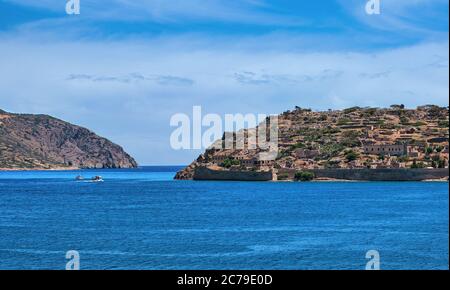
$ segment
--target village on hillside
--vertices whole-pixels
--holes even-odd
[[[278,151],[274,160],[260,160],[261,149],[209,149],[194,162],[194,166],[203,165],[219,169],[262,171],[277,169],[293,169],[297,170],[338,168],[349,169],[412,168],[449,168],[449,108],[431,105],[421,106],[415,109],[406,109],[404,105],[394,105],[387,109],[354,107],[343,110],[331,110],[319,112],[297,107],[293,110],[282,113],[278,118],[279,127],[278,142]]]

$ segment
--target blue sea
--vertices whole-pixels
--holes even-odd
[[[0,172],[0,269],[66,269],[66,252],[73,249],[79,252],[81,269],[355,269],[364,269],[368,260],[365,254],[371,249],[379,252],[381,269],[449,269],[449,183],[431,182],[349,182],[267,183],[174,181],[173,177],[178,167],[145,167],[132,170],[25,172]],[[105,182],[74,181],[77,175],[88,177],[102,175]]]

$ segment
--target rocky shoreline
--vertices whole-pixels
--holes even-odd
[[[449,170],[444,168],[442,169],[336,169],[332,170],[324,169],[308,170],[312,177],[309,181],[318,181],[322,182],[339,181],[345,181],[349,182],[356,181],[439,181],[448,182],[449,178]],[[226,170],[217,168],[198,165],[194,167],[189,167],[189,173],[184,168],[184,173],[177,173],[175,179],[182,180],[200,180],[223,181],[295,181],[299,179],[295,176],[298,171],[292,170],[288,171],[284,170],[256,171]]]
[[[316,179],[361,180],[375,180],[412,181],[448,179],[449,155],[449,117],[448,108],[431,105],[420,106],[411,110],[402,105],[393,105],[388,108],[353,107],[342,110],[314,111],[297,107],[293,110],[289,110],[277,116],[276,146],[272,148],[264,148],[257,146],[256,137],[259,133],[259,127],[265,127],[269,121],[263,122],[255,128],[243,129],[232,134],[225,134],[208,148],[190,165],[176,174],[175,179],[186,180],[193,180],[199,167],[206,167],[217,171],[218,179],[224,178],[220,175],[230,175],[229,170],[239,177],[239,172],[273,172],[274,180],[313,179],[309,176],[300,176],[305,172],[312,172]]]

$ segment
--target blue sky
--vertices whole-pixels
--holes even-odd
[[[448,106],[448,0],[381,0],[381,14],[368,16],[365,12],[365,0],[290,1],[286,0],[113,0],[106,1],[81,0],[81,14],[68,16],[65,12],[65,0],[0,0],[0,108],[14,112],[47,113],[86,127],[122,145],[142,164],[187,164],[197,155],[199,151],[174,151],[170,148],[169,136],[173,129],[169,125],[170,117],[177,112],[190,114],[194,105],[201,105],[205,113],[278,113],[297,105],[318,110],[354,106],[388,106],[393,103],[403,103],[411,107],[426,103]]]

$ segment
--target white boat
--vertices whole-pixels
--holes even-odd
[[[94,182],[104,182],[103,178],[100,176],[96,176],[92,178],[91,181]]]

